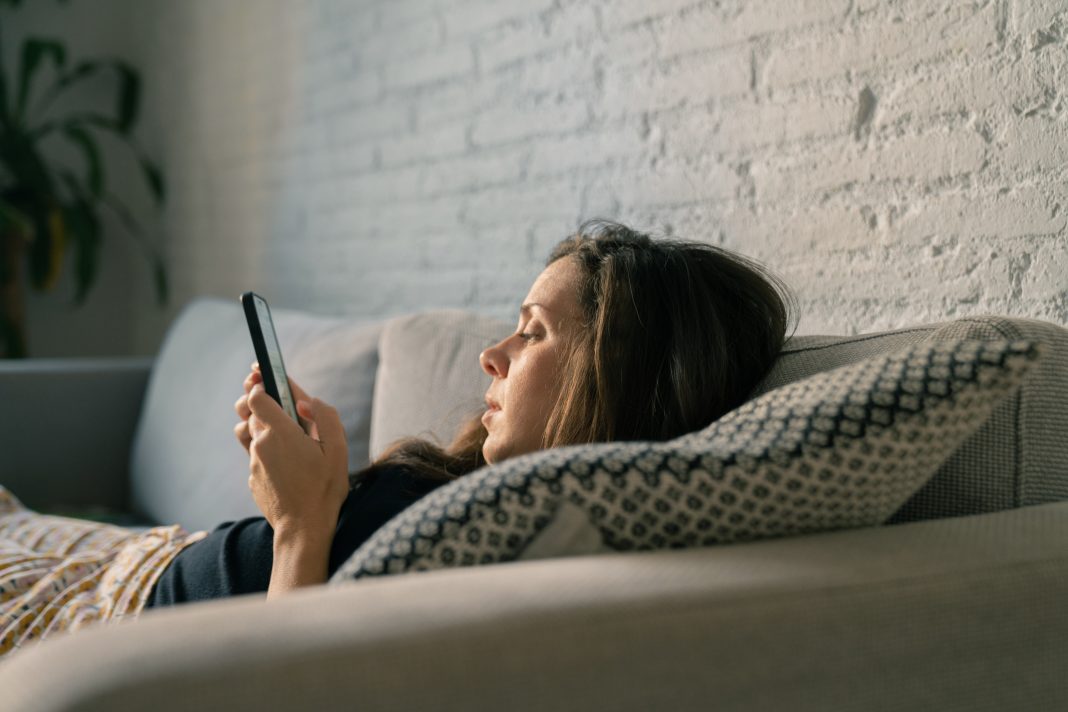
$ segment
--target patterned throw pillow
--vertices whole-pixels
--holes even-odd
[[[515,458],[470,474],[441,487],[388,522],[337,570],[331,583],[364,576],[613,550],[681,548],[882,524],[989,415],[994,405],[1017,385],[1041,351],[1033,342],[952,341],[926,343],[819,374],[770,392],[742,406],[701,431],[666,442],[625,442],[558,448]],[[581,531],[574,531],[577,512]]]

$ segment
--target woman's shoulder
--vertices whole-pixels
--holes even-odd
[[[354,476],[353,492],[361,491],[385,494],[390,493],[400,496],[421,496],[449,482],[421,471],[418,467],[405,463],[384,463],[367,468]]]

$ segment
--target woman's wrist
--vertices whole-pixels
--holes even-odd
[[[270,599],[297,588],[325,583],[327,579],[330,550],[332,545],[333,531],[326,531],[317,528],[293,526],[276,528],[274,535],[272,571],[267,597]]]
[[[296,522],[288,522],[279,524],[273,528],[274,533],[273,540],[276,551],[281,547],[291,549],[329,548],[332,543],[333,537],[336,527],[336,520],[331,524]]]

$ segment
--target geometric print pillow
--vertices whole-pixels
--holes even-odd
[[[943,461],[989,416],[994,406],[1017,386],[1043,348],[1029,341],[947,341],[921,344],[822,373],[771,391],[737,408],[703,430],[665,442],[619,442],[557,448],[517,457],[469,474],[432,491],[385,524],[336,571],[330,583],[368,576],[596,552],[693,547],[881,524],[936,472]]]

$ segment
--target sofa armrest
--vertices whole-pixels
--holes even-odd
[[[1068,502],[1000,513],[694,550],[616,554],[419,573],[306,589],[269,603],[257,595],[151,611],[137,621],[126,621],[30,645],[0,663],[0,686],[10,708],[30,712],[78,712],[201,709],[258,710],[534,710],[971,709],[1066,708],[1068,694],[1062,670],[1068,647]]]
[[[30,508],[52,511],[96,506],[120,512],[128,508],[129,476],[128,464],[133,436],[152,362],[149,358],[108,358],[104,359],[38,359],[0,363],[0,482]]]

